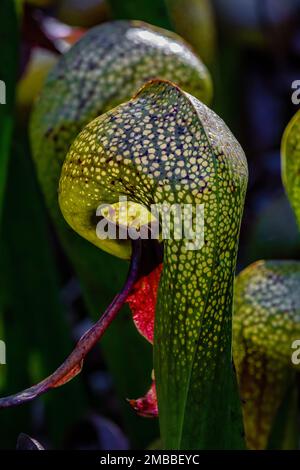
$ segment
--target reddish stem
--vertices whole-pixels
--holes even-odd
[[[49,376],[37,384],[16,394],[1,398],[0,401],[0,408],[6,408],[19,405],[26,402],[30,401],[52,389],[61,386],[73,378],[81,371],[84,359],[89,351],[93,348],[120,311],[137,279],[140,265],[141,251],[141,242],[138,240],[132,243],[132,256],[128,276],[122,291],[116,295],[114,299],[101,317],[79,340],[74,349],[62,364]]]

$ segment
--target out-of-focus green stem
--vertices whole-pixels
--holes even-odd
[[[151,24],[171,30],[172,29],[171,22],[169,18],[168,12],[165,0],[117,0],[107,0],[111,6],[113,17],[116,19],[123,19],[140,20],[145,21]]]

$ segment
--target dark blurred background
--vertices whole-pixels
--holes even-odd
[[[49,218],[37,183],[28,145],[27,128],[31,107],[47,73],[61,55],[90,27],[117,18],[140,19],[178,32],[189,42],[207,65],[213,77],[215,92],[213,108],[225,121],[243,146],[248,159],[250,178],[241,235],[238,270],[259,259],[299,259],[300,241],[295,221],[282,187],[280,161],[280,143],[284,129],[298,108],[291,100],[293,80],[300,80],[300,0],[121,0],[37,0],[25,1],[1,0],[0,13],[0,79],[7,83],[7,107],[0,106],[0,208],[1,212],[0,263],[0,338],[7,343],[7,365],[0,365],[0,395],[15,392],[39,380],[56,368],[93,319],[82,299],[80,286],[61,248]],[[5,410],[0,412],[0,448],[15,448],[19,433],[24,432],[36,438],[47,448],[83,449],[119,449],[156,447],[158,437],[158,422],[135,416],[125,401],[126,397],[135,398],[143,394],[149,384],[152,364],[151,348],[135,330],[129,311],[125,308],[120,317],[107,333],[101,344],[90,353],[80,376],[63,388],[20,408]],[[109,272],[113,281],[103,293],[103,303],[99,307],[99,315],[123,283],[127,267],[125,262],[117,264],[108,255],[103,277]]]

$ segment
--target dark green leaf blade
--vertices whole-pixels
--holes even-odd
[[[112,14],[115,19],[121,19],[138,20],[145,21],[151,24],[169,29],[171,30],[172,28],[168,13],[167,7],[164,0],[117,0],[108,0],[111,6]]]
[[[14,115],[15,88],[17,71],[19,35],[19,24],[17,6],[17,1],[9,0],[2,0],[0,4],[0,55],[1,59],[0,68],[0,81],[1,79],[0,90],[1,95],[0,104],[0,221],[1,219],[2,211],[7,174],[7,168],[10,152],[11,141],[13,129]]]
[[[73,347],[70,337],[70,329],[66,321],[66,316],[60,300],[58,277],[54,260],[53,247],[49,238],[49,229],[41,194],[37,185],[26,135],[19,131],[15,143],[10,161],[7,187],[3,217],[1,248],[1,258],[7,261],[1,267],[2,275],[6,283],[3,324],[4,322],[4,339],[7,345],[7,364],[5,368],[6,377],[5,390],[1,389],[1,394],[7,394],[19,391],[43,378],[56,368]],[[86,402],[79,380],[69,384],[64,393],[57,391],[45,399],[45,408],[48,430],[56,445],[60,445],[67,428],[81,416]],[[22,415],[23,411],[19,409],[3,411],[2,416],[8,417]],[[3,435],[1,440],[3,444],[8,437]]]

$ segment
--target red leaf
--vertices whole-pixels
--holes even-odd
[[[153,344],[154,334],[154,330],[155,310],[159,283],[163,265],[159,264],[150,274],[139,279],[134,286],[127,300],[133,315],[134,322],[138,330],[149,342]],[[138,415],[145,417],[154,418],[158,416],[158,408],[155,382],[154,380],[149,390],[145,396],[141,398],[128,400],[128,401],[132,408],[136,411]]]
[[[158,413],[157,398],[156,391],[155,382],[154,380],[149,390],[145,396],[136,400],[132,399],[128,400],[128,401],[132,408],[136,411],[138,415],[150,418],[154,418],[158,417]]]
[[[145,337],[149,342],[153,344],[154,330],[155,309],[158,289],[162,268],[162,264],[159,264],[150,274],[139,279],[139,280],[134,286],[127,300],[133,315],[133,319],[136,326],[141,335]]]

